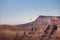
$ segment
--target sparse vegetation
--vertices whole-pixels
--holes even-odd
[[[48,37],[41,37],[42,33],[44,31],[43,29],[45,29],[44,27],[38,27],[36,31],[34,31],[34,34],[32,36],[29,36],[30,34],[28,34],[30,32],[32,31],[29,28],[14,28],[14,27],[7,27],[5,26],[5,27],[2,27],[0,26],[0,40],[48,40]],[[51,39],[50,40],[60,40],[60,27],[59,26],[57,32],[55,34],[51,36]],[[39,29],[39,28],[41,28]],[[27,35],[28,34],[28,35]],[[40,35],[39,35],[40,34]]]

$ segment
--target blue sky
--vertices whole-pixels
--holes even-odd
[[[50,15],[55,16],[60,16],[60,0],[0,0],[0,24],[22,24],[27,23],[33,21],[40,15],[47,15],[52,16]],[[31,19],[33,20],[30,20]]]

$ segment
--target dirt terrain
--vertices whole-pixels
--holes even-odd
[[[44,31],[46,27],[42,26],[43,27],[38,26],[40,27],[36,27],[36,30],[31,31],[31,27],[30,29],[28,28],[19,28],[21,29],[15,28],[13,28],[9,27],[11,28],[7,27],[0,27],[0,40],[60,40],[60,26],[59,26],[57,31],[53,36],[52,34],[51,39],[47,39],[50,37],[49,36],[45,37],[42,37]]]

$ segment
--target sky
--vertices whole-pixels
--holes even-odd
[[[0,0],[0,24],[12,24],[10,25],[14,24],[12,25],[18,24],[22,24],[34,21],[39,15],[53,16],[60,16],[60,0]]]

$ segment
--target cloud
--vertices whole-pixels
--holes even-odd
[[[0,24],[11,24],[9,25],[21,24],[27,23],[33,21],[31,20],[20,18],[1,18],[1,20]]]

